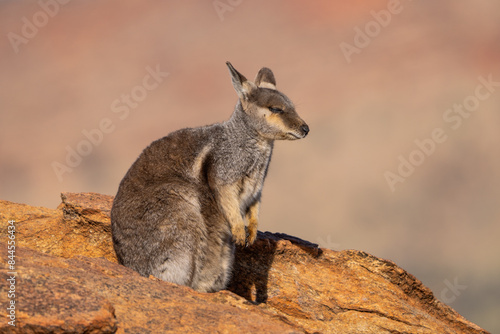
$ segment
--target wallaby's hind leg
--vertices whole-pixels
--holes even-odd
[[[158,244],[158,254],[152,254],[152,275],[163,280],[178,284],[189,286],[194,288],[193,284],[199,274],[205,260],[205,254],[207,246],[207,233],[196,192],[192,192],[184,187],[174,188],[169,186],[169,189],[163,189],[162,210],[162,217],[158,217],[160,221],[155,232],[162,237],[157,238]]]
[[[232,241],[232,236],[229,231],[229,227],[227,227],[227,231],[220,240],[210,238],[205,264],[200,274],[193,284],[193,288],[199,291],[208,292],[215,292],[226,288],[231,277],[233,261],[234,261],[234,244]]]
[[[152,275],[165,281],[187,286],[194,288],[193,283],[200,269],[204,260],[204,256],[202,252],[206,245],[204,234],[200,229],[202,222],[201,216],[197,217],[192,213],[184,212],[183,217],[170,217],[161,224],[158,233],[164,234],[165,238],[159,248],[161,250],[158,255],[152,269]],[[193,230],[197,230],[198,233],[192,234],[186,229],[187,225],[191,226]]]
[[[154,245],[149,257],[151,271],[151,275],[163,280],[182,285],[188,286],[198,291],[207,292],[214,292],[225,288],[229,280],[234,256],[234,246],[229,225],[210,197],[203,196],[202,192],[185,184],[170,184],[156,189],[151,194],[147,212],[144,218],[147,221],[156,221],[154,229],[150,235],[150,240]]]
[[[191,286],[193,279],[194,269],[193,265],[195,261],[191,255],[181,250],[170,251],[168,256],[161,260],[161,264],[154,268],[152,274],[153,276],[165,281],[187,286]]]

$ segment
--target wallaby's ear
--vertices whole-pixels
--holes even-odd
[[[255,84],[249,81],[240,73],[233,67],[231,63],[227,61],[226,64],[229,68],[233,85],[240,99],[245,100],[246,100],[251,90],[256,89],[256,88]]]
[[[264,88],[276,89],[276,83],[274,75],[272,71],[268,68],[266,67],[262,67],[264,68],[261,68],[256,77],[254,81],[256,86]]]

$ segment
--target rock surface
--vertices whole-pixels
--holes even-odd
[[[195,292],[189,288],[161,281],[152,277],[146,278],[118,264],[112,248],[109,215],[113,197],[97,194],[63,193],[61,206],[54,210],[0,200],[0,226],[3,236],[7,235],[8,220],[15,220],[16,232],[16,328],[3,321],[0,325],[0,332],[19,333],[171,333],[380,333],[487,333],[435,298],[430,290],[414,277],[393,263],[359,251],[349,250],[339,252],[320,248],[309,242],[283,234],[259,233],[257,242],[250,247],[237,250],[233,279],[227,291],[209,294]],[[11,276],[7,267],[8,256],[6,238],[2,238],[0,248],[2,268],[0,274],[3,282]],[[0,301],[3,306],[9,303],[7,285],[1,284]],[[1,307],[0,316],[7,320],[7,308]]]
[[[10,220],[16,220],[16,245],[28,247],[47,254],[64,257],[73,257],[77,255],[82,255],[90,257],[103,257],[113,262],[117,262],[110,237],[111,233],[111,225],[109,216],[113,197],[94,193],[61,193],[62,202],[56,210],[25,205],[0,200],[0,223],[2,227]]]

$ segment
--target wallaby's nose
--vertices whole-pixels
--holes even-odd
[[[304,134],[304,137],[308,135],[306,134],[308,134],[310,130],[307,124],[305,124],[301,126],[301,129]]]

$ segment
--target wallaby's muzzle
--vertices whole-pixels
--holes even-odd
[[[295,123],[300,120],[300,124],[294,124],[293,126],[289,126],[290,130],[286,132],[286,137],[282,139],[295,140],[305,138],[308,134],[310,130],[308,125],[301,119],[297,117],[298,119],[299,120],[296,119],[294,123]]]
[[[303,134],[302,138],[306,137],[310,130],[308,125],[304,123],[300,128],[300,130],[301,130]]]

